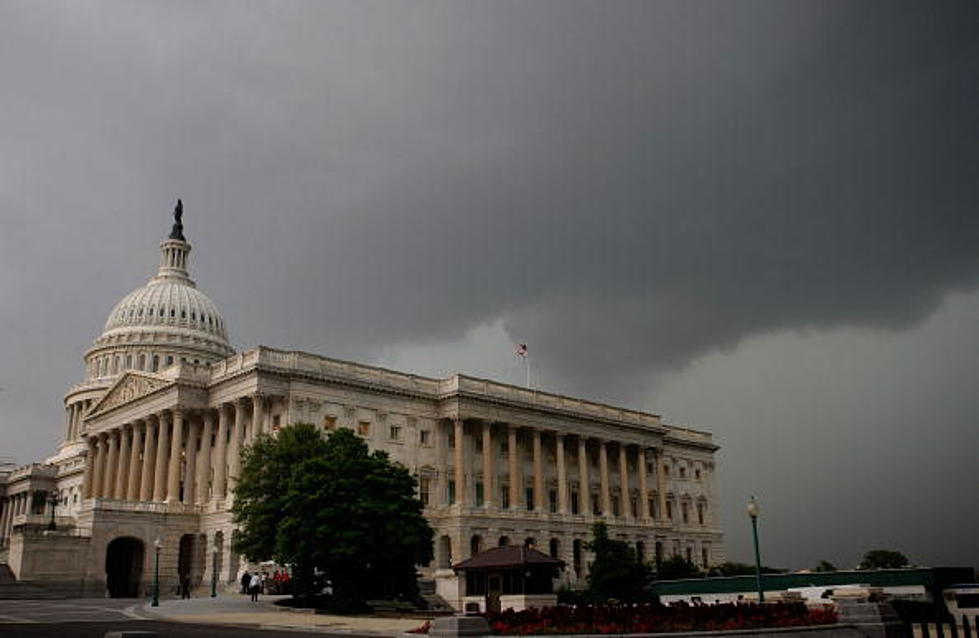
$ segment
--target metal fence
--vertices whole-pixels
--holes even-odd
[[[977,633],[976,618],[965,614],[958,618],[949,616],[947,620],[939,621],[929,621],[908,623],[910,634],[915,638],[968,638],[979,637]]]

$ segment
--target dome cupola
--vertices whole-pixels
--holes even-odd
[[[188,259],[191,247],[184,237],[182,219],[183,211],[182,202],[178,200],[174,213],[175,222],[170,236],[160,244],[161,260],[157,274],[144,285],[125,296],[110,313],[103,331],[86,355],[86,377],[88,381],[113,379],[127,370],[158,371],[181,360],[197,363],[207,363],[228,357],[235,352],[228,341],[225,320],[215,304],[196,287],[188,272]]]

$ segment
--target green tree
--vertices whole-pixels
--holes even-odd
[[[836,566],[830,562],[825,560],[820,560],[814,568],[813,571],[816,572],[833,572],[838,571]]]
[[[311,424],[299,424],[281,429],[277,436],[261,435],[245,452],[232,511],[240,530],[235,547],[251,561],[272,560],[291,565],[304,593],[311,594],[314,570],[324,572],[338,599],[362,601],[370,597],[390,598],[417,595],[415,565],[431,561],[433,532],[422,514],[422,505],[415,495],[416,481],[404,467],[391,462],[385,452],[370,452],[365,442],[344,427],[326,436]]]
[[[656,576],[657,580],[669,580],[693,578],[702,578],[704,575],[698,567],[691,561],[679,555],[676,554],[658,564]]]
[[[876,549],[867,551],[857,569],[863,570],[878,569],[893,569],[905,567],[909,566],[909,560],[901,553],[896,551],[883,549]]]
[[[644,597],[645,591],[651,580],[651,571],[648,566],[638,561],[633,547],[627,542],[613,539],[608,536],[607,526],[603,523],[596,523],[593,528],[593,540],[585,547],[594,553],[594,561],[589,564],[588,584],[590,592],[595,599],[602,600],[614,599],[625,602],[639,601]]]

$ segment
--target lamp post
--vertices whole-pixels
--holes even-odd
[[[753,495],[747,506],[747,512],[751,520],[753,534],[756,576],[756,583],[759,603],[764,603],[764,594],[761,573],[761,565],[758,536],[757,527],[757,520],[760,513],[760,507]]]
[[[213,598],[217,596],[217,584],[218,580],[217,567],[217,550],[215,549],[212,555],[212,567],[211,590],[211,597]]]
[[[159,561],[160,551],[162,547],[162,541],[159,537],[154,540],[155,554],[154,581],[153,593],[151,602],[151,606],[155,607],[159,607]]]
[[[56,494],[52,494],[48,499],[48,503],[51,509],[51,518],[48,524],[47,528],[50,532],[56,530],[55,515],[55,509],[58,502],[58,498]]]

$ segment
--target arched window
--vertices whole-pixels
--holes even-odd
[[[157,372],[159,368],[159,363],[160,359],[158,354],[153,356],[152,365],[152,370],[153,372]]]
[[[482,539],[480,535],[473,535],[470,540],[470,556],[475,555],[482,551]]]
[[[145,354],[141,354],[139,355],[138,364],[138,369],[141,370],[145,370],[146,364],[146,356]]]
[[[560,550],[560,540],[557,538],[551,538],[549,542],[549,555],[553,558],[558,558]]]
[[[637,561],[641,564],[645,562],[645,545],[643,541],[636,541],[636,551]]]
[[[510,544],[510,540],[508,536],[504,535],[505,536],[501,536],[498,540],[498,546],[501,547],[507,546]]]
[[[529,548],[534,548],[536,544],[536,541],[534,537],[527,537],[524,541],[524,547]]]

